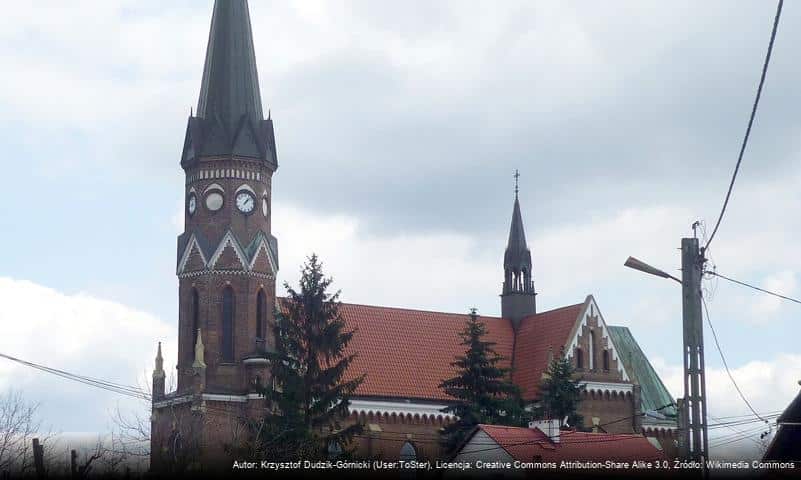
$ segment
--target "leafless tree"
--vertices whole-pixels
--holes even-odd
[[[34,461],[32,441],[35,436],[39,436],[44,446],[52,436],[51,432],[41,432],[41,421],[38,417],[39,403],[27,401],[20,391],[10,390],[0,397],[0,472],[28,472],[34,468]]]

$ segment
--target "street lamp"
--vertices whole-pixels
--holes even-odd
[[[681,280],[663,271],[651,266],[640,260],[634,257],[630,256],[624,264],[624,266],[653,275],[664,278],[672,279],[681,284]]]
[[[682,456],[700,462],[704,467],[708,456],[708,434],[706,418],[706,388],[703,343],[703,333],[701,309],[701,281],[705,260],[696,238],[682,238],[682,280],[630,256],[623,265],[627,267],[656,276],[674,280],[682,285],[683,349],[682,353],[684,365],[684,398],[679,401],[680,423],[679,427],[681,431],[680,448]]]

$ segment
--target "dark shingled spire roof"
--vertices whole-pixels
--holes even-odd
[[[202,81],[196,115],[189,120],[182,162],[185,166],[191,164],[199,157],[217,156],[228,157],[233,156],[260,159],[277,168],[277,159],[272,121],[263,117],[257,69],[247,0],[215,0]]]
[[[206,119],[216,116],[232,130],[241,117],[247,114],[261,121],[263,117],[256,62],[247,0],[217,0],[215,2],[197,111],[197,116]]]
[[[518,198],[516,193],[508,242],[504,258],[504,269],[520,269],[525,266],[531,272],[531,253],[527,246],[521,211]]]

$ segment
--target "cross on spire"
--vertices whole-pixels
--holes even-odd
[[[515,194],[516,198],[517,198],[519,190],[519,179],[520,175],[518,169],[515,169],[514,177],[515,179]]]

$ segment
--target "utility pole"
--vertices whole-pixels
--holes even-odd
[[[699,462],[705,475],[707,474],[706,463],[708,459],[708,443],[707,410],[703,337],[702,297],[701,283],[706,261],[703,249],[699,248],[698,237],[683,238],[681,242],[682,262],[682,276],[681,280],[663,271],[633,257],[629,257],[623,265],[645,273],[672,280],[682,284],[683,342],[684,384],[684,398],[678,400],[679,419],[679,453],[683,459]],[[692,227],[695,230],[697,223]]]
[[[707,411],[703,338],[701,283],[705,260],[697,238],[683,238],[681,243],[682,257],[683,337],[684,383],[684,400],[681,405],[683,422],[686,427],[682,432],[685,458],[700,462],[704,465],[708,459]]]
[[[32,443],[33,449],[34,465],[36,473],[37,478],[41,480],[45,478],[44,458],[44,454],[43,445],[40,443],[39,438],[33,438]]]

